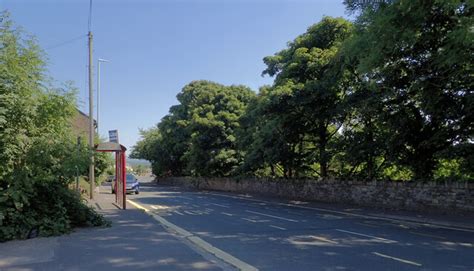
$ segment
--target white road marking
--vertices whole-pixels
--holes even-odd
[[[373,225],[374,224],[359,222],[361,223],[357,222],[356,223],[356,224],[366,226],[375,228],[379,228],[379,226]]]
[[[191,215],[195,215],[195,213],[188,211],[185,210],[184,213]]]
[[[244,218],[240,218],[242,219],[253,223],[257,223],[258,221],[252,219]]]
[[[217,206],[226,208],[230,208],[230,207],[225,205],[213,203],[209,203],[209,204]]]
[[[377,256],[386,258],[390,259],[404,263],[417,266],[422,266],[422,264],[416,262],[403,259],[387,255],[376,252],[372,252],[372,254],[377,255]]]
[[[147,208],[127,199],[127,201],[136,207],[143,210],[149,214],[166,228],[180,235],[185,238],[196,246],[205,251],[213,255],[223,261],[235,267],[240,270],[251,271],[258,271],[257,268],[241,260],[222,250],[218,248],[198,237],[194,235],[190,232],[172,223],[160,216],[154,213],[150,212]]]
[[[338,229],[334,229],[337,231],[346,233],[350,234],[355,235],[366,237],[378,240],[386,242],[394,243],[398,242],[393,240],[383,238],[370,235],[360,233],[344,230]]]
[[[424,222],[411,221],[400,219],[390,218],[373,215],[366,215],[334,210],[314,207],[296,205],[294,204],[275,202],[268,201],[250,198],[237,196],[226,195],[214,193],[206,192],[197,192],[202,193],[218,196],[232,198],[237,199],[241,199],[250,201],[263,202],[276,205],[312,210],[327,212],[341,214],[349,216],[365,218],[393,222],[402,222],[410,224],[419,225],[430,227],[446,229],[458,231],[469,232],[474,233],[474,229],[458,228],[456,227],[446,226],[438,224],[431,224],[428,222],[424,223]]]
[[[220,213],[228,216],[234,216],[234,215],[229,213],[223,212]]]
[[[405,229],[410,229],[410,227],[402,224],[399,224],[398,226]]]
[[[176,210],[173,212],[179,215],[183,216],[184,214]]]
[[[270,217],[283,220],[293,222],[299,222],[299,221],[292,219],[276,216],[262,213],[258,212],[257,212],[246,210],[246,212],[247,212],[259,215]]]
[[[410,231],[410,233],[422,236],[435,238],[444,240],[447,238],[439,236],[435,235],[428,234],[424,233],[414,232]]]
[[[168,206],[164,206],[160,205],[156,206],[154,205],[150,205],[151,208],[157,210],[162,209],[162,210],[170,208]]]
[[[335,241],[331,240],[324,237],[319,236],[315,236],[313,235],[314,236],[310,236],[314,239],[325,242],[335,244],[339,244]]]
[[[285,228],[273,225],[269,225],[270,227],[282,230],[288,230]]]

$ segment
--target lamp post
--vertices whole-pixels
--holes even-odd
[[[88,64],[89,62],[88,69],[88,73],[89,81],[88,79],[89,91],[89,146],[91,151],[95,150],[94,149],[94,136],[95,130],[94,132],[93,113],[93,92],[92,71],[93,59],[92,52],[93,54],[92,44],[93,38],[92,31],[89,30],[88,35],[88,43],[89,55]],[[95,162],[94,155],[92,155],[90,160],[89,171],[90,193],[90,199],[94,199],[95,181]],[[92,0],[90,2],[92,6]]]
[[[97,133],[99,136],[100,138],[99,125],[99,116],[100,98],[100,89],[101,81],[100,77],[101,65],[102,62],[111,62],[108,60],[99,58],[98,61],[98,72],[97,89]]]

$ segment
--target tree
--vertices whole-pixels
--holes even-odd
[[[322,21],[308,28],[307,32],[299,36],[284,49],[273,56],[265,57],[264,61],[267,66],[263,73],[276,77],[271,91],[269,91],[270,101],[269,107],[266,111],[275,116],[274,120],[280,122],[281,129],[286,135],[286,144],[290,151],[285,153],[291,156],[289,163],[303,169],[301,162],[306,161],[310,165],[312,160],[319,163],[319,175],[324,178],[328,176],[329,163],[333,154],[330,149],[331,141],[336,135],[345,118],[342,102],[345,94],[344,74],[334,67],[335,61],[342,43],[352,34],[352,24],[341,18],[324,17]],[[273,148],[286,148],[280,145]],[[306,144],[309,149],[305,149]]]
[[[249,101],[253,93],[249,88],[241,86],[233,86],[227,87],[214,83],[203,81],[193,82],[183,89],[183,93],[190,90],[195,93],[190,112],[191,118],[189,124],[189,129],[191,133],[190,147],[183,157],[187,162],[188,169],[192,175],[205,176],[227,176],[236,169],[239,164],[239,157],[236,142],[235,131],[239,125],[238,119],[244,112],[246,105]]]
[[[374,83],[381,103],[379,123],[387,130],[387,158],[393,163],[408,167],[413,171],[415,179],[431,178],[438,164],[438,159],[453,149],[471,148],[473,136],[473,86],[472,71],[473,34],[472,30],[473,18],[473,7],[471,2],[452,0],[448,1],[394,1],[393,3],[380,5],[377,9],[364,9],[357,22],[357,32],[350,49],[357,62],[357,71],[361,78]]]
[[[233,172],[242,161],[236,145],[235,131],[239,124],[238,120],[243,113],[247,104],[254,94],[250,89],[242,86],[225,86],[207,81],[194,81],[184,87],[177,97],[180,104],[170,107],[170,113],[162,119],[156,128],[142,133],[142,139],[134,148],[134,157],[151,160],[154,173],[158,175],[175,175],[188,174],[198,176],[227,176]]]

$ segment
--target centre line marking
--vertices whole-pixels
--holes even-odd
[[[226,208],[230,208],[230,207],[225,205],[213,203],[209,203],[209,204],[217,206]]]
[[[435,235],[434,235],[423,233],[416,232],[410,231],[410,233],[422,236],[435,238],[444,240],[447,238],[439,236]]]
[[[368,223],[356,222],[356,224],[366,226],[376,228],[380,228],[378,226],[374,225]]]
[[[422,266],[422,264],[415,262],[399,258],[383,254],[375,252],[372,252],[372,254],[377,255],[377,256],[386,258],[390,259],[404,263],[417,266]]]
[[[368,235],[360,233],[349,231],[338,229],[334,229],[337,231],[346,233],[356,235],[370,238],[386,242],[394,243],[398,242],[396,241],[379,237]]]
[[[222,212],[220,213],[228,216],[235,216],[233,214],[225,213],[226,212]]]
[[[270,227],[282,230],[288,230],[285,228],[273,225],[269,225],[269,227]]]
[[[326,238],[318,236],[310,236],[314,239],[325,242],[335,244],[339,244],[336,241],[330,240]]]
[[[262,202],[270,204],[290,207],[311,210],[326,212],[341,214],[349,216],[378,220],[393,222],[401,222],[412,224],[419,225],[427,227],[432,227],[453,230],[458,231],[469,232],[474,233],[473,229],[462,228],[458,227],[444,225],[438,224],[431,224],[427,222],[422,222],[411,220],[406,220],[394,218],[385,217],[374,215],[367,215],[340,211],[329,209],[298,205],[287,203],[275,202],[258,199],[254,199],[246,197],[229,195],[207,192],[197,192],[200,193],[204,193],[210,195],[250,201],[258,202]]]
[[[270,217],[283,220],[293,222],[297,222],[295,223],[299,222],[299,221],[291,219],[281,217],[267,214],[246,210],[246,212],[247,212],[259,215]]]
[[[255,223],[258,222],[258,221],[246,218],[241,218],[241,219],[251,222]]]

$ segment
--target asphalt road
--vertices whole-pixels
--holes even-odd
[[[474,231],[452,229],[393,220],[383,220],[346,214],[346,210],[330,210],[309,207],[303,203],[282,204],[283,201],[262,199],[246,195],[240,195],[216,192],[188,191],[178,187],[162,186],[142,181],[140,195],[129,195],[128,199],[143,206],[177,226],[190,232],[215,247],[260,270],[469,270],[474,271]]]

